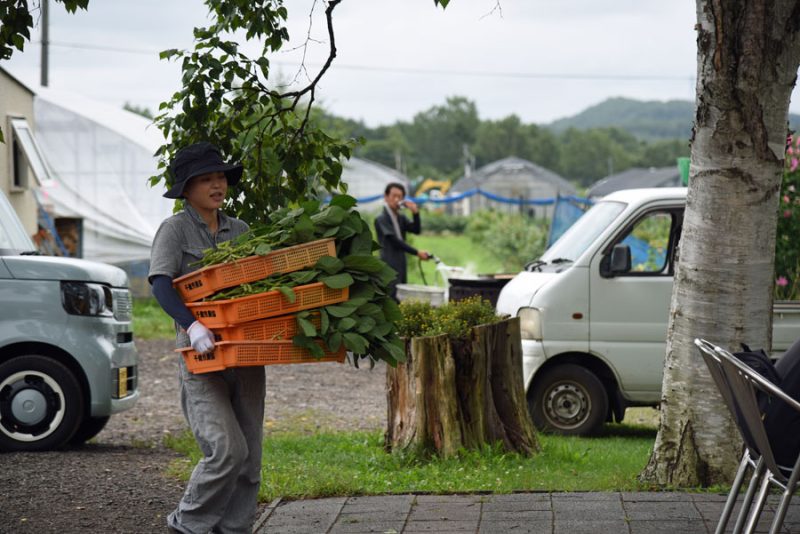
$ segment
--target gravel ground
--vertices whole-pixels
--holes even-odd
[[[145,534],[165,531],[165,517],[180,499],[183,483],[164,474],[168,464],[181,456],[162,445],[164,435],[183,432],[186,428],[179,404],[177,389],[177,365],[171,340],[138,341],[141,398],[134,409],[112,417],[106,428],[89,444],[72,450],[44,453],[0,453],[0,533],[57,533],[90,532]],[[274,366],[267,367],[266,432],[289,429],[311,432],[335,428],[341,430],[380,429],[386,424],[385,367],[355,369],[348,364],[325,363],[309,365]]]

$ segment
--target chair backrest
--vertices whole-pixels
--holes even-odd
[[[762,391],[771,397],[779,399],[788,404],[791,408],[800,412],[800,403],[789,396],[777,386],[763,377],[728,351],[699,338],[695,343],[698,347],[710,371],[712,377],[735,420],[746,445],[755,456],[762,456],[767,468],[777,477],[785,481],[785,475],[779,468],[774,455],[771,443],[764,424],[762,410],[759,405],[756,391]]]

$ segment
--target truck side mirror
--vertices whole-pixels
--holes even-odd
[[[620,274],[629,272],[631,269],[631,253],[629,245],[619,243],[615,245],[612,250],[610,264],[610,272],[613,274]]]

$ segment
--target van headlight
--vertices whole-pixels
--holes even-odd
[[[93,316],[113,316],[113,298],[110,288],[101,284],[81,282],[61,282],[61,290],[62,304],[67,313],[74,315]]]
[[[534,308],[520,308],[518,312],[518,316],[520,320],[521,336],[523,339],[542,340],[541,317],[541,310]]]

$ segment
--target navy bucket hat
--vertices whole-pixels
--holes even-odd
[[[243,166],[239,164],[228,164],[223,161],[218,147],[208,142],[199,142],[180,149],[171,163],[169,168],[173,181],[173,186],[162,196],[174,199],[181,198],[186,185],[191,178],[213,172],[223,172],[227,179],[229,187],[239,182],[243,172]]]

